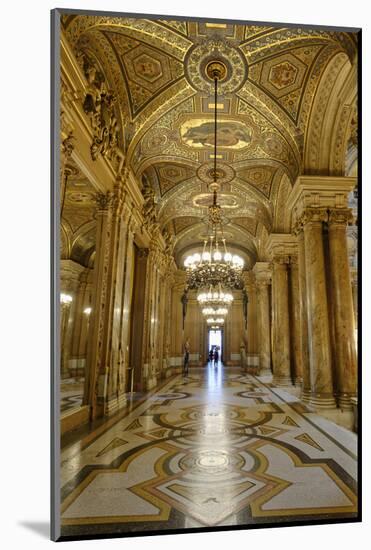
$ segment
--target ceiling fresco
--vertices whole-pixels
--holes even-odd
[[[207,63],[216,59],[224,65],[226,74],[220,82],[217,105],[218,125],[217,177],[221,185],[220,202],[228,219],[226,230],[234,244],[249,261],[253,261],[267,231],[282,229],[282,212],[287,194],[296,178],[303,170],[308,121],[322,76],[335,56],[341,54],[352,64],[358,50],[353,34],[315,29],[233,24],[209,21],[195,22],[96,16],[65,16],[62,21],[63,31],[77,59],[87,55],[96,61],[115,95],[116,117],[120,124],[119,144],[139,182],[148,181],[154,192],[157,211],[161,225],[174,236],[176,259],[183,258],[185,250],[197,245],[206,227],[204,222],[211,197],[207,185],[213,180],[214,112],[215,105],[213,86],[206,74]],[[89,186],[78,183],[76,178],[67,193],[65,208],[66,226],[72,235],[85,224],[94,223]],[[74,211],[74,204],[82,205],[81,215]],[[83,247],[86,254],[90,245],[87,239]]]

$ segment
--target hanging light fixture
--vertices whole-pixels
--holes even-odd
[[[225,66],[216,60],[208,64],[206,71],[210,79],[214,81],[214,152],[213,181],[209,184],[209,188],[212,193],[212,203],[208,208],[208,222],[209,232],[203,243],[202,253],[197,252],[187,257],[184,262],[187,273],[187,289],[199,289],[197,300],[204,309],[216,311],[220,309],[226,310],[226,314],[229,306],[233,300],[232,289],[243,289],[243,284],[241,276],[244,265],[243,259],[239,256],[230,252],[227,247],[223,232],[223,226],[225,222],[220,205],[217,201],[217,195],[220,185],[217,180],[218,175],[217,168],[217,117],[218,81],[225,78],[226,70]],[[213,316],[210,321],[217,324]],[[222,318],[218,315],[218,321]]]

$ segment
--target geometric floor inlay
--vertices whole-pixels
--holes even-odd
[[[357,516],[357,436],[328,422],[317,426],[317,417],[291,396],[285,399],[285,393],[251,375],[241,373],[239,368],[209,367],[191,370],[188,377],[176,376],[126,416],[92,438],[74,454],[62,453],[62,536],[162,529],[281,522],[311,518],[352,517]]]

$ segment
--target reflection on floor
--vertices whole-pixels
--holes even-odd
[[[84,379],[76,378],[69,378],[61,381],[61,400],[60,405],[61,413],[74,409],[77,407],[81,407],[82,403],[84,387]]]
[[[350,432],[308,411],[297,398],[251,375],[242,374],[238,368],[209,367],[191,371],[189,377],[176,376],[146,400],[140,402],[130,414],[83,441],[77,450],[66,449],[62,454],[62,535],[69,536],[164,529],[280,522],[297,520],[357,517],[356,456],[357,436]]]

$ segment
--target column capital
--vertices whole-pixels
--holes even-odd
[[[96,193],[94,198],[97,205],[97,210],[100,211],[107,211],[111,209],[113,205],[114,198],[114,194],[110,191],[105,192],[107,193],[102,193],[100,192]]]
[[[308,224],[321,224],[328,221],[328,210],[325,208],[316,208],[308,207],[303,209],[300,216],[297,220],[296,227],[299,223],[303,227]]]
[[[330,209],[328,217],[328,223],[330,227],[334,225],[339,226],[343,226],[345,227],[353,222],[353,214],[351,208],[343,208],[339,209]]]
[[[290,257],[290,266],[293,267],[298,268],[299,262],[298,254],[292,254]]]
[[[290,234],[271,233],[268,238],[267,245],[267,251],[269,255],[272,259],[280,257],[287,257],[293,254],[297,254],[297,240],[295,236]]]
[[[289,196],[287,203],[287,210],[288,214],[291,218],[292,227],[295,227],[297,221],[301,216],[304,209],[311,208],[317,209],[346,208],[348,205],[348,201],[349,193],[356,187],[357,178],[353,177],[317,176],[308,176],[304,175],[298,177]]]
[[[290,256],[288,255],[275,254],[273,257],[272,262],[274,267],[285,267],[290,264]]]

